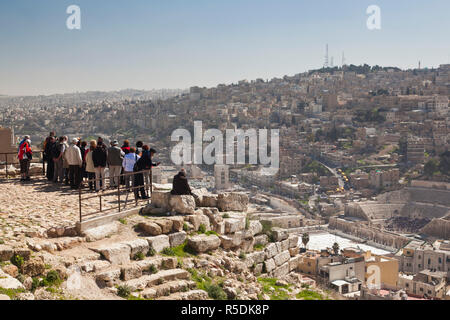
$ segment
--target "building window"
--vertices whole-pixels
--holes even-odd
[[[420,291],[423,292],[424,291],[423,288],[420,288]]]
[[[432,293],[431,290],[428,290],[428,294],[431,294]]]
[[[406,283],[406,288],[409,288],[409,283]]]
[[[440,256],[438,260],[441,265],[442,262],[442,258]]]
[[[431,259],[429,257],[428,262],[429,266],[431,263]]]
[[[421,264],[418,264],[418,268],[421,268]]]

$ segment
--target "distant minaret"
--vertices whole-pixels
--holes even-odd
[[[419,59],[418,67],[419,71],[421,68],[421,62]]]
[[[329,66],[329,61],[328,48],[328,44],[326,44],[326,50],[325,57],[324,68],[328,68]]]
[[[345,66],[345,54],[346,53],[342,52],[342,67]]]

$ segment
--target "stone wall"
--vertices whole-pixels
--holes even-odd
[[[439,239],[449,240],[450,238],[450,221],[445,219],[441,219],[437,218],[439,219],[434,219],[424,227],[421,230],[421,232]]]
[[[361,223],[343,220],[336,217],[331,217],[329,223],[329,229],[335,229],[340,230],[345,233],[351,235],[358,237],[362,239],[369,240],[376,244],[394,248],[399,249],[406,245],[410,240],[409,238],[391,233],[386,232],[380,229],[371,227]]]

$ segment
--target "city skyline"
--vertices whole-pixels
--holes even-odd
[[[188,88],[192,86],[213,87],[221,83],[233,83],[245,79],[270,79],[321,68],[324,60],[325,44],[329,44],[329,56],[339,66],[344,51],[347,64],[394,66],[403,69],[416,68],[420,59],[423,68],[432,68],[448,62],[450,45],[442,40],[450,25],[445,15],[450,5],[442,1],[432,1],[434,5],[408,1],[376,1],[381,10],[381,30],[368,30],[366,9],[372,1],[360,1],[356,5],[351,1],[343,1],[337,8],[330,0],[312,4],[295,1],[285,1],[278,3],[268,0],[258,2],[258,6],[252,1],[213,3],[202,1],[187,4],[177,1],[171,5],[149,1],[137,1],[127,7],[117,2],[101,2],[91,3],[81,0],[76,3],[81,9],[81,30],[68,30],[65,25],[67,17],[66,8],[74,3],[70,1],[47,1],[41,1],[41,6],[31,8],[31,1],[21,1],[0,4],[0,39],[7,50],[0,51],[0,67],[6,76],[0,78],[0,95],[45,95],[92,91],[113,91],[131,88],[138,90]]]

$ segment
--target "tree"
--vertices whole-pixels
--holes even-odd
[[[335,255],[338,255],[339,253],[339,244],[336,242],[335,242],[332,247],[332,249]]]
[[[309,241],[310,237],[309,239],[309,235],[308,233],[304,233],[302,236],[302,242],[306,250],[306,246]]]
[[[424,169],[424,174],[429,177],[433,176],[436,171],[437,171],[439,166],[439,162],[435,159],[431,159],[425,164]]]
[[[442,174],[449,175],[450,175],[450,151],[447,151],[440,155],[440,159],[439,170],[440,170]]]

